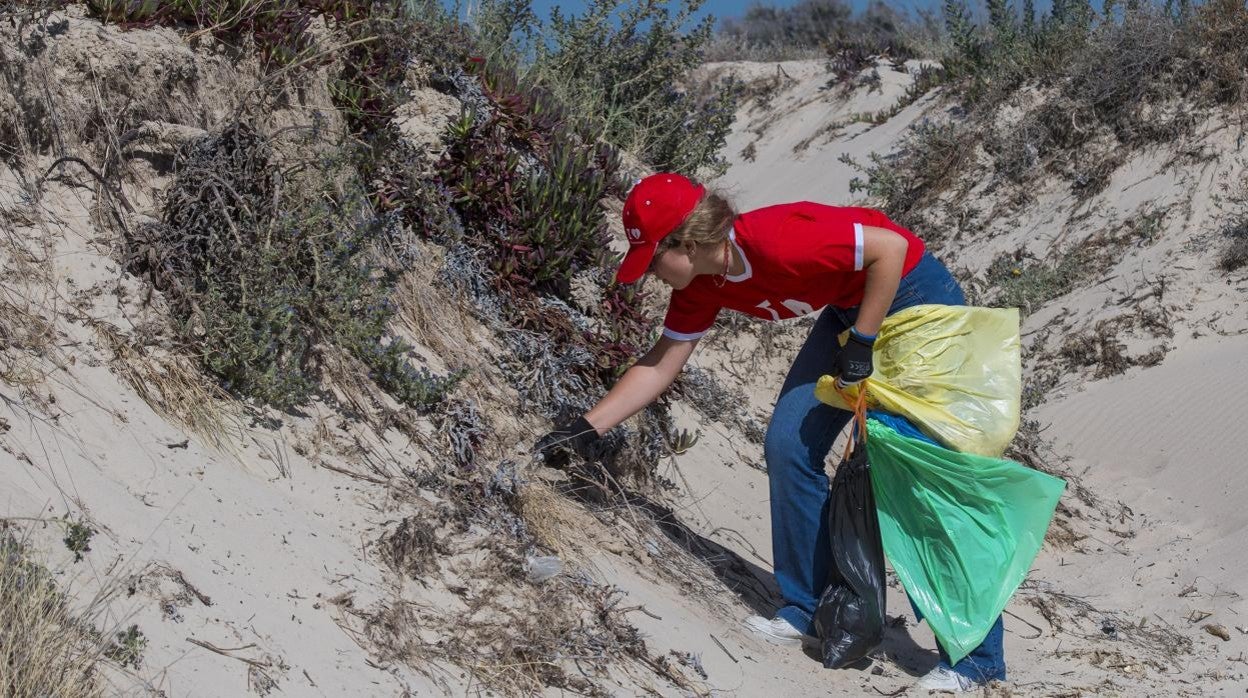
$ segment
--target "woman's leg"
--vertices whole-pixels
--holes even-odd
[[[769,476],[774,571],[778,585],[786,605],[776,613],[807,635],[814,635],[813,613],[827,580],[831,550],[827,518],[829,482],[824,466],[825,459],[835,439],[852,416],[849,412],[831,407],[815,399],[814,387],[819,377],[831,372],[838,334],[848,327],[844,312],[834,308],[826,308],[816,322],[791,367],[779,395],[765,438],[764,451]]]
[[[999,616],[981,643],[956,664],[952,663],[949,655],[938,643],[939,665],[953,670],[977,683],[986,683],[993,680],[1005,681],[1007,677],[1003,643],[1004,637],[1003,617]],[[923,621],[923,615],[914,603],[913,598],[908,598],[918,621]]]
[[[999,616],[983,641],[965,657],[951,667],[954,671],[979,683],[986,683],[993,680],[1006,681],[1006,666],[1004,654],[1003,639],[1004,634],[1003,617]],[[947,665],[950,658],[941,650],[942,659]]]

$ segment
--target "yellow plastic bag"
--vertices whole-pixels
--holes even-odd
[[[922,305],[911,307],[886,318],[874,344],[874,372],[868,380],[867,407],[905,416],[931,438],[955,451],[999,458],[1018,429],[1021,400],[1021,366],[1018,310],[966,306]],[[817,399],[840,409],[850,409],[835,388],[833,376],[822,376],[816,387]],[[848,399],[857,399],[858,385],[844,391]]]

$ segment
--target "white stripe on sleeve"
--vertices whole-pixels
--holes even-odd
[[[864,236],[863,225],[860,223],[854,223],[854,236],[855,240],[854,259],[854,271],[861,271],[863,268]]]
[[[666,327],[664,327],[662,332],[663,336],[679,341],[689,341],[701,338],[703,336],[709,331],[709,328],[700,332],[690,333],[682,333],[674,331]]]

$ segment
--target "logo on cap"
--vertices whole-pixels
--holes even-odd
[[[630,240],[635,241],[639,240],[641,236],[641,231],[637,228],[628,228],[626,231],[628,236]]]

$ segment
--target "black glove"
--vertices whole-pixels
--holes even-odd
[[[856,384],[870,376],[873,371],[873,351],[874,337],[860,334],[856,329],[851,328],[845,345],[837,358],[836,367],[836,372],[838,383],[842,387]]]
[[[540,455],[549,467],[562,469],[566,467],[571,453],[575,453],[587,459],[592,446],[601,438],[594,427],[582,416],[572,422],[561,425],[538,440],[534,447],[534,452]]]

